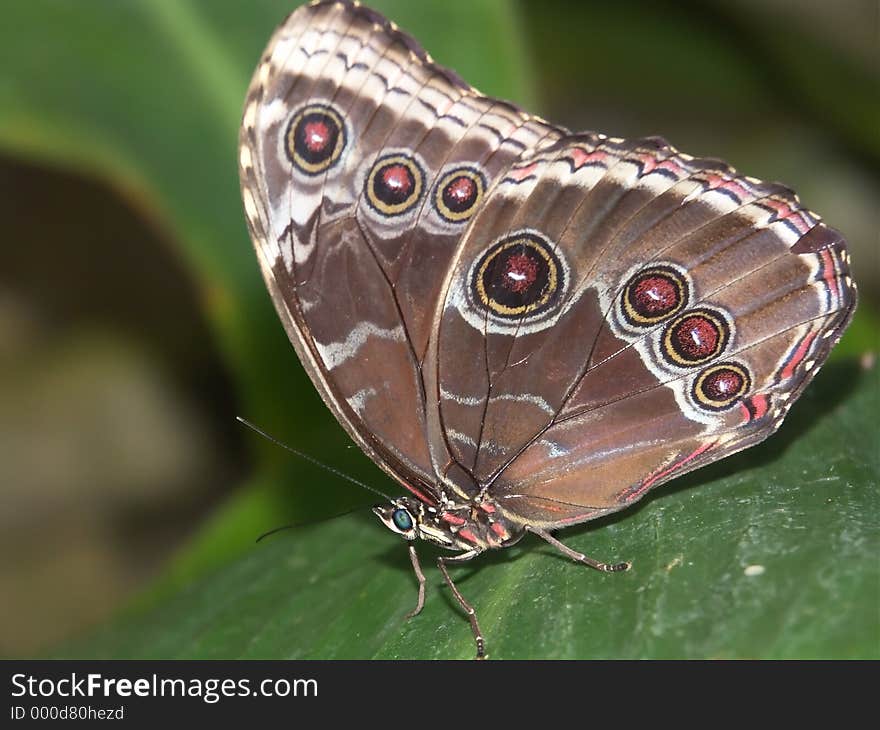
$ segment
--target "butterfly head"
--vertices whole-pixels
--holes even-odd
[[[387,528],[409,540],[415,540],[418,536],[418,523],[421,511],[416,504],[410,504],[411,500],[405,498],[401,498],[390,503],[373,507],[373,511]]]
[[[373,511],[388,528],[408,540],[421,539],[447,549],[458,550],[480,550],[512,544],[524,534],[522,528],[510,523],[501,513],[491,500],[458,504],[446,501],[439,507],[433,507],[411,497],[402,497],[385,504],[374,507]]]
[[[420,501],[409,497],[401,497],[386,504],[375,506],[373,511],[386,527],[409,541],[419,538],[446,548],[458,548],[460,541],[456,537],[450,525],[442,520],[436,509],[427,506]]]

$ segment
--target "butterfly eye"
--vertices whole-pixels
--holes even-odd
[[[413,527],[414,523],[411,515],[406,509],[400,508],[395,510],[392,516],[392,520],[395,527],[402,532],[409,532]]]

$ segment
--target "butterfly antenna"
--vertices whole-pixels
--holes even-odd
[[[293,524],[288,524],[283,526],[277,527],[263,533],[257,538],[255,542],[258,543],[264,539],[272,535],[287,529],[291,529],[297,526]]]
[[[301,522],[293,523],[271,529],[265,532],[258,537],[255,542],[258,543],[264,539],[279,532],[289,529],[304,527],[313,524],[319,524],[329,520],[339,518],[357,512],[362,512],[364,507],[354,507],[343,512],[329,516],[324,516],[306,520]]]
[[[393,501],[392,497],[369,485],[290,446],[275,438],[244,418],[236,415],[236,420],[274,444],[319,467],[356,485],[381,496],[389,501]],[[286,529],[287,526],[269,532],[259,538],[260,539],[280,529]]]

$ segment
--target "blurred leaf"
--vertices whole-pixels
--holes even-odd
[[[779,434],[763,444],[657,491],[639,507],[594,526],[562,532],[566,544],[602,559],[633,559],[634,569],[626,574],[602,575],[576,565],[532,539],[454,570],[460,589],[477,608],[493,658],[701,657],[722,658],[880,657],[878,534],[880,511],[876,425],[880,371],[862,372],[853,362],[830,364],[794,408]],[[248,554],[149,610],[130,617],[62,653],[68,657],[163,658],[470,658],[474,650],[469,627],[435,571],[429,570],[428,600],[423,614],[408,622],[403,617],[415,602],[416,588],[403,544],[371,518],[360,513],[284,533],[252,548]]]
[[[727,128],[745,140],[765,136],[766,118],[780,115],[788,125],[802,120],[825,130],[835,146],[848,149],[859,162],[876,170],[880,162],[880,101],[877,65],[861,65],[834,45],[822,25],[803,23],[790,2],[737,2],[664,0],[631,0],[625,3],[609,3],[602,0],[545,0],[540,3],[521,3],[530,34],[542,52],[533,54],[542,79],[542,99],[562,108],[586,102],[593,118],[590,128],[626,135],[664,134],[669,132],[645,127],[663,120],[675,127],[677,120],[688,119],[705,126],[717,139]],[[609,113],[622,98],[652,112],[633,117],[638,126],[631,128],[604,128],[615,117]],[[849,18],[862,16],[864,25],[876,26],[876,8],[867,3],[849,9]],[[582,94],[572,97],[573,79],[581,79]],[[778,133],[778,142],[784,142],[785,133]]]

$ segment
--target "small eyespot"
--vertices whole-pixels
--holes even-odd
[[[726,347],[730,338],[730,328],[722,312],[702,307],[681,314],[667,326],[662,338],[662,353],[671,364],[683,367],[688,367],[705,363],[719,355]]]
[[[650,327],[671,317],[682,309],[688,301],[689,295],[688,285],[681,273],[669,266],[655,266],[636,273],[629,281],[624,289],[622,304],[622,311],[629,324],[638,327]]]
[[[469,219],[482,200],[486,185],[485,177],[476,170],[466,167],[455,169],[447,173],[440,181],[436,187],[434,195],[434,206],[439,215],[445,220],[451,223],[463,222]]]
[[[412,517],[406,508],[397,508],[392,515],[392,520],[395,527],[402,532],[408,532],[413,528],[414,524]]]
[[[308,175],[317,175],[327,170],[339,160],[346,143],[346,130],[341,116],[331,106],[314,104],[305,107],[295,114],[287,127],[285,149],[288,158],[297,169]]]
[[[372,209],[384,216],[394,216],[403,214],[412,209],[421,198],[424,180],[424,173],[414,157],[402,154],[391,154],[380,158],[373,166],[367,178],[365,186],[366,199]]]
[[[695,380],[692,391],[692,395],[697,403],[702,407],[708,410],[717,411],[725,410],[735,405],[751,387],[751,378],[748,370],[740,364],[731,362],[726,362],[708,367],[699,374]]]

